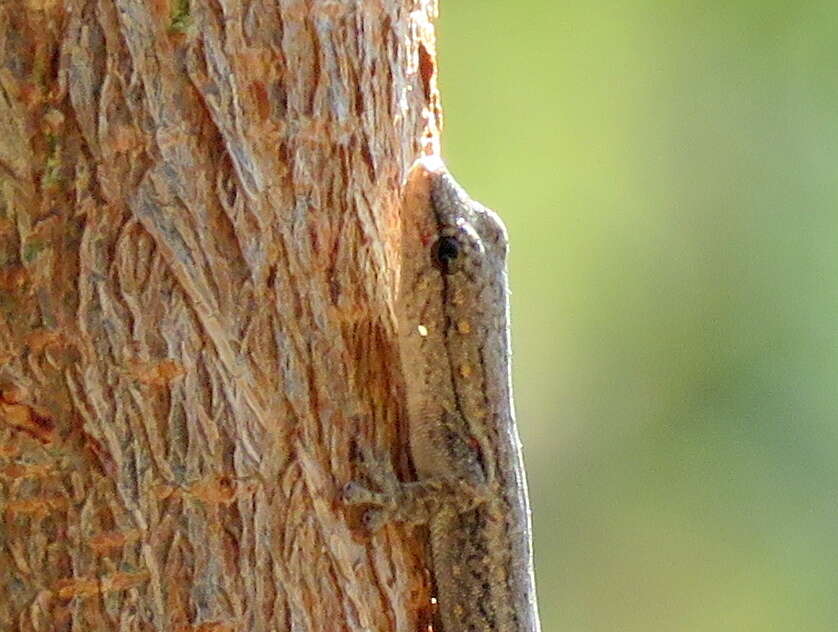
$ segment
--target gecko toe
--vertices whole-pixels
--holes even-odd
[[[373,533],[379,530],[387,523],[392,512],[386,495],[373,491],[354,481],[350,481],[344,487],[341,493],[341,500],[348,505],[368,505],[361,515],[361,524],[365,530]]]
[[[375,492],[367,488],[355,481],[350,481],[342,488],[341,497],[344,503],[352,505],[367,504],[371,504],[378,505],[382,504],[381,494]]]
[[[381,509],[368,509],[363,513],[361,520],[363,527],[370,532],[375,532],[379,530],[388,522],[386,512]]]

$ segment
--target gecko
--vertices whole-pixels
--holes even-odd
[[[401,369],[404,382],[409,453],[418,480],[401,482],[388,459],[365,456],[364,469],[375,489],[352,480],[343,488],[343,498],[352,505],[370,505],[363,521],[373,530],[390,521],[427,525],[437,608],[433,632],[540,632],[532,560],[530,512],[521,449],[512,402],[510,370],[509,310],[506,259],[508,244],[505,226],[496,214],[470,198],[449,173],[440,159],[431,155],[417,161],[408,173],[402,205],[402,253],[396,311]]]

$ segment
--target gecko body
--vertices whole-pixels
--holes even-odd
[[[523,464],[511,397],[506,261],[507,234],[496,214],[469,198],[437,158],[419,160],[409,174],[405,191],[398,307],[400,356],[405,385],[409,451],[418,481],[393,485],[385,495],[365,493],[353,484],[349,499],[379,505],[389,518],[427,524],[438,610],[434,632],[539,632],[532,562],[530,517]]]

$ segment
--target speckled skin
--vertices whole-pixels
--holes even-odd
[[[507,232],[497,215],[470,199],[435,158],[418,161],[409,175],[403,212],[403,254],[398,312],[402,366],[406,388],[410,453],[419,482],[398,485],[387,491],[386,500],[353,487],[350,501],[377,503],[388,515],[384,518],[428,523],[438,610],[434,632],[539,632],[532,562],[530,519],[524,471],[511,397],[506,260]]]

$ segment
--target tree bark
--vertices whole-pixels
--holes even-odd
[[[440,120],[434,57],[435,0],[21,0],[0,4],[0,600],[2,631],[114,631],[228,632],[426,629],[430,602],[424,550],[410,530],[393,525],[370,537],[339,500],[339,490],[352,476],[355,441],[400,455],[402,397],[393,314],[400,234],[399,200],[406,171],[416,157],[436,151]]]

